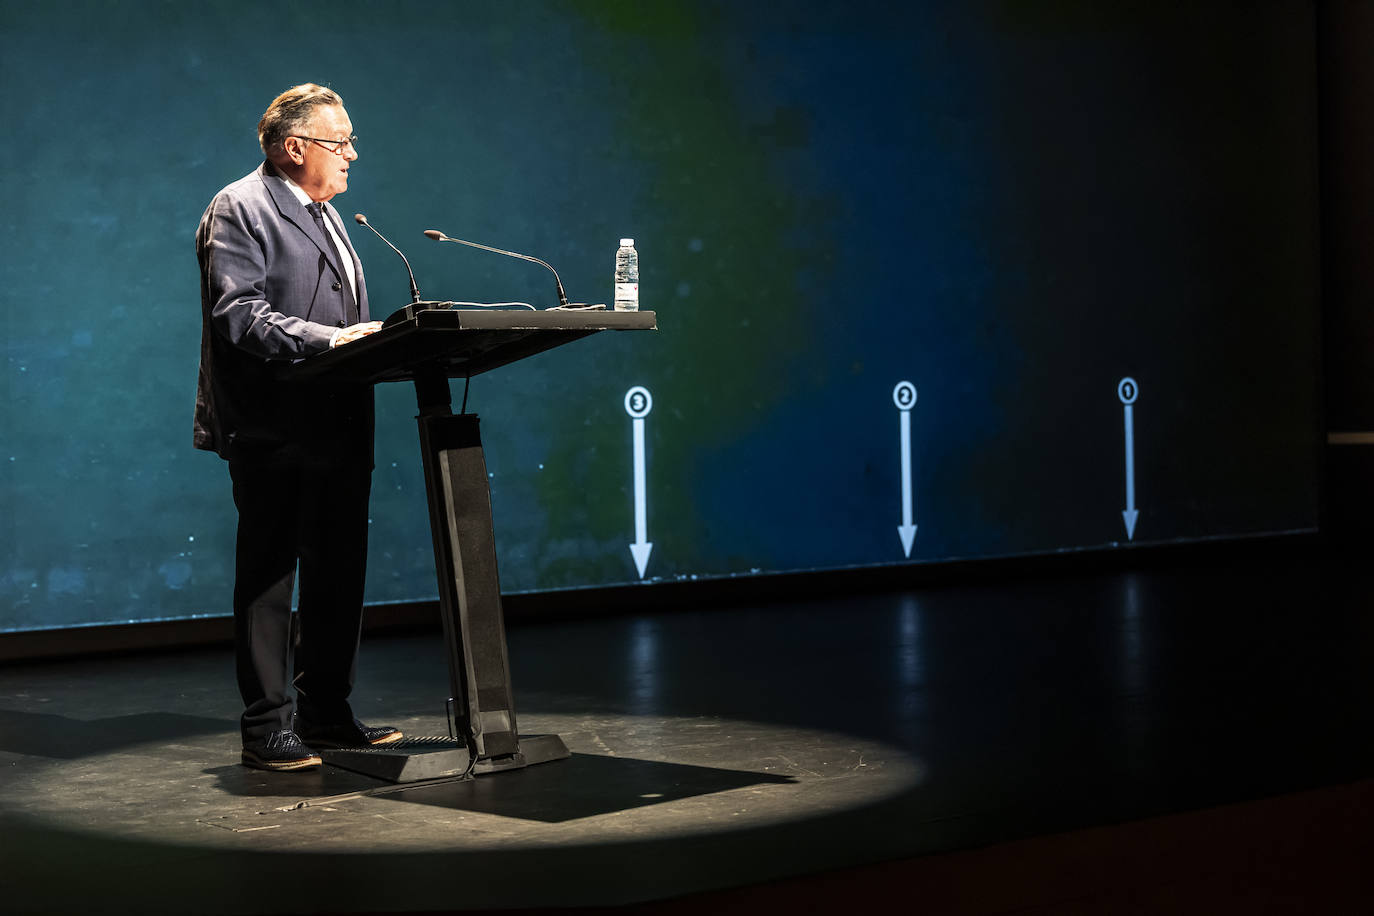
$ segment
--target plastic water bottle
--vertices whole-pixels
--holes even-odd
[[[639,278],[638,255],[634,247],[634,240],[630,238],[622,238],[617,252],[614,279],[614,309],[622,311],[639,311]]]

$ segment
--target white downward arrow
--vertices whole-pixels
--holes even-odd
[[[628,391],[625,398],[625,406],[632,419],[634,507],[635,541],[629,546],[640,578],[644,577],[653,544],[647,540],[646,458],[645,453],[645,417],[652,408],[652,398],[647,390],[641,386],[635,386]]]
[[[1118,395],[1123,404],[1125,448],[1125,489],[1126,505],[1122,515],[1128,539],[1132,540],[1138,516],[1136,504],[1134,455],[1133,404],[1138,394],[1138,387],[1132,378],[1127,377],[1122,379],[1118,386]]]
[[[900,412],[901,486],[901,499],[902,523],[898,528],[905,556],[909,558],[917,527],[913,521],[913,502],[912,485],[910,412],[917,399],[916,389],[910,382],[902,381],[895,387],[893,394],[893,399]]]

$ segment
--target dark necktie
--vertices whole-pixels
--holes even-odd
[[[332,235],[325,224],[321,202],[313,201],[305,206],[310,212],[322,236],[328,245],[330,250],[338,254],[338,247]],[[356,294],[353,297],[356,304]]]
[[[310,212],[320,232],[324,239],[332,244],[332,239],[325,225],[321,203],[317,201],[313,201],[306,205],[306,209]]]

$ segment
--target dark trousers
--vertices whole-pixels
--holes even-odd
[[[287,687],[295,685],[299,715],[316,724],[336,724],[353,720],[348,700],[355,677],[364,592],[371,466],[340,462],[327,456],[303,457],[284,448],[249,452],[230,457],[229,466],[238,514],[234,599],[237,680],[245,707],[240,726],[245,741],[260,739],[274,731],[292,727],[292,700]],[[293,635],[291,623],[291,598],[299,568],[298,622]]]

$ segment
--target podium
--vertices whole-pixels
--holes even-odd
[[[394,782],[498,772],[569,757],[568,749],[557,735],[519,735],[512,692],[498,574],[489,486],[477,415],[452,412],[449,379],[474,376],[600,331],[656,330],[655,312],[488,310],[449,309],[445,303],[416,303],[396,312],[379,332],[292,365],[286,375],[294,380],[352,384],[413,381],[418,405],[418,425],[449,677],[449,735],[412,738],[377,748],[321,750],[322,758],[333,765]]]

